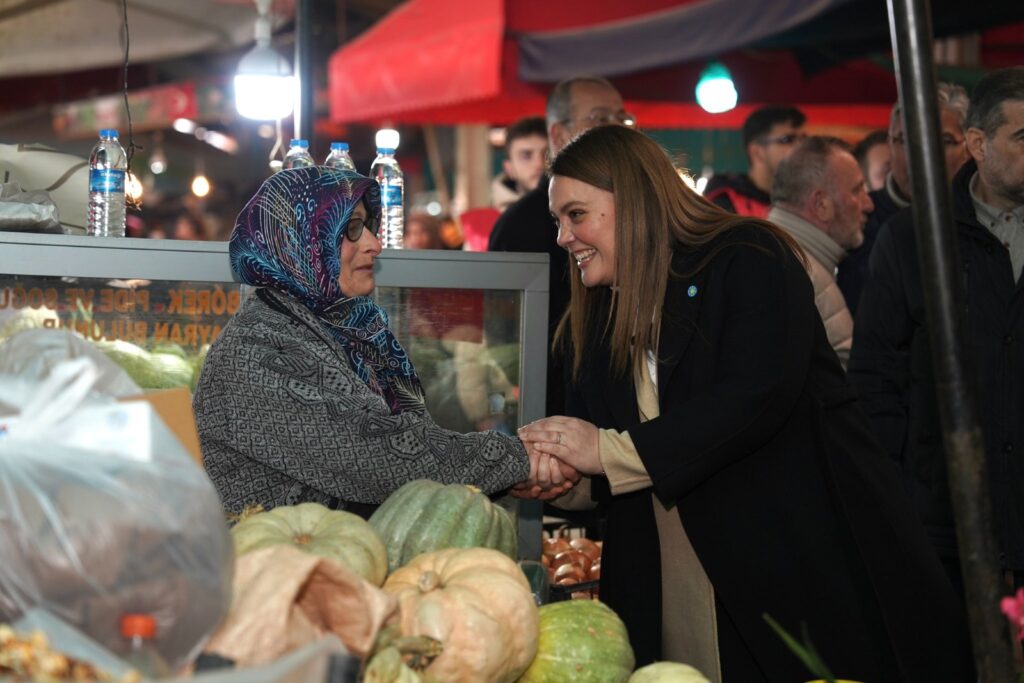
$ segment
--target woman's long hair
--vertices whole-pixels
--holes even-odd
[[[615,210],[615,286],[584,288],[570,257],[571,301],[557,328],[554,341],[555,348],[563,348],[571,341],[573,377],[578,379],[589,335],[609,336],[612,375],[621,377],[628,368],[636,372],[643,367],[645,350],[656,350],[661,317],[661,309],[670,273],[673,250],[698,248],[714,240],[721,232],[736,226],[756,224],[770,231],[799,255],[799,250],[786,233],[766,221],[731,214],[705,200],[685,185],[664,150],[643,134],[624,127],[607,126],[590,129],[564,148],[551,163],[551,175],[573,178],[613,194]],[[694,268],[696,273],[715,255],[713,250]]]

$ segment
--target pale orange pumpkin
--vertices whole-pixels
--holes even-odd
[[[513,682],[527,669],[536,653],[539,629],[538,611],[528,583],[521,569],[510,559],[498,551],[482,548],[451,548],[420,555],[390,575],[383,588],[397,597],[401,611],[401,629],[404,636],[426,635],[441,641],[444,651],[424,672],[424,679],[452,683]]]

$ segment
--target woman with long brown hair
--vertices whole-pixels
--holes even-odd
[[[550,207],[573,268],[571,302],[556,339],[567,352],[567,416],[547,417],[520,430],[537,470],[548,473],[552,457],[586,476],[568,499],[589,496],[603,506],[606,519],[600,595],[626,622],[639,665],[663,658],[697,665],[712,681],[801,681],[809,674],[762,618],[766,613],[797,635],[803,627],[835,675],[865,681],[971,680],[966,628],[958,603],[904,495],[895,468],[874,443],[819,319],[808,277],[792,243],[772,224],[726,213],[687,189],[665,153],[649,137],[622,127],[603,127],[586,132],[561,152],[551,166]]]

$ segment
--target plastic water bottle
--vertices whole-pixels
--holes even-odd
[[[325,166],[341,170],[356,171],[355,165],[349,154],[349,147],[347,143],[343,142],[331,142],[330,152],[324,163]]]
[[[125,151],[119,143],[117,129],[102,129],[99,134],[99,140],[90,154],[88,230],[89,235],[107,237],[123,237],[125,233],[126,180],[127,160]]]
[[[283,166],[284,169],[300,168],[315,166],[315,162],[309,151],[309,144],[308,140],[302,139],[292,139],[290,142],[290,147],[284,159]]]
[[[370,175],[380,184],[381,194],[382,223],[380,230],[380,239],[383,248],[402,248],[404,232],[404,213],[403,209],[404,191],[404,179],[400,168],[394,156],[394,148],[378,147],[377,156],[371,166]]]
[[[157,679],[169,677],[172,672],[164,659],[156,649],[154,643],[156,632],[156,623],[154,617],[150,614],[124,614],[121,620],[121,634],[128,642],[129,648],[128,652],[124,658],[126,662],[136,670],[146,679]]]

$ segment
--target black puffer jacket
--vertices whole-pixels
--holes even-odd
[[[875,431],[890,455],[902,464],[906,485],[939,553],[946,558],[956,557],[956,545],[927,325],[912,214],[909,209],[898,214],[879,235],[871,257],[871,271],[858,308],[849,371],[850,382],[856,387]],[[1008,249],[988,230],[978,222],[968,188],[977,166],[971,161],[962,168],[953,182],[954,217],[966,300],[966,363],[984,438],[994,514],[1004,568],[1024,570],[1024,477],[1024,292],[1014,277]]]

